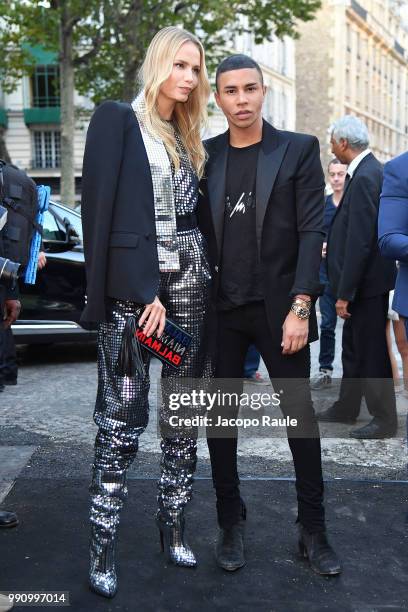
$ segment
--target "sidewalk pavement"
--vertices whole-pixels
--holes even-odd
[[[330,537],[345,566],[342,577],[329,579],[316,576],[298,555],[295,524],[296,504],[293,467],[286,439],[279,437],[248,438],[243,435],[239,445],[239,463],[243,492],[248,505],[247,566],[235,574],[224,573],[214,565],[213,548],[216,531],[215,508],[206,440],[199,440],[199,457],[194,499],[188,511],[188,539],[199,557],[199,567],[194,571],[168,566],[161,553],[153,519],[160,456],[156,425],[155,394],[159,365],[152,364],[151,420],[140,442],[140,451],[129,473],[130,496],[123,514],[118,551],[119,593],[113,601],[103,600],[87,590],[88,536],[88,490],[95,428],[92,417],[96,380],[94,348],[65,348],[63,352],[53,348],[23,362],[18,385],[1,393],[0,430],[0,508],[17,511],[21,522],[18,528],[0,531],[0,591],[70,591],[71,609],[76,611],[110,610],[154,612],[207,612],[214,611],[263,612],[354,612],[407,611],[408,539],[408,488],[405,435],[407,400],[398,396],[399,436],[390,440],[364,441],[348,439],[349,425],[335,425],[330,439],[323,425],[322,453],[325,478],[327,520]],[[326,408],[337,396],[336,384],[324,391],[314,392],[316,411]],[[366,423],[370,417],[363,408],[358,425]]]
[[[349,482],[331,482],[326,485],[327,517],[330,540],[345,564],[342,576],[329,578],[316,575],[298,553],[294,521],[296,512],[294,483],[289,481],[263,480],[244,481],[242,489],[248,508],[246,537],[247,565],[236,573],[230,574],[216,567],[214,560],[214,546],[216,527],[212,488],[209,480],[196,481],[194,499],[187,513],[188,541],[198,556],[199,566],[195,569],[178,568],[167,563],[161,551],[154,519],[156,487],[154,481],[145,479],[131,480],[129,499],[123,512],[117,552],[119,591],[114,600],[105,600],[89,591],[87,584],[88,556],[88,481],[83,479],[28,479],[20,478],[7,499],[7,507],[20,513],[20,527],[0,533],[1,563],[0,591],[69,592],[70,607],[77,612],[110,611],[177,612],[208,612],[212,611],[265,612],[355,612],[406,611],[408,607],[407,577],[408,573],[408,527],[405,521],[408,497],[408,484]]]

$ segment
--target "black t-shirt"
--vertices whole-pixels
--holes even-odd
[[[255,196],[257,164],[260,142],[243,148],[229,147],[226,183],[223,244],[220,275],[220,285],[218,301],[218,309],[226,310],[255,301],[259,301],[264,299],[263,293],[260,281],[260,270],[256,236],[256,200]]]

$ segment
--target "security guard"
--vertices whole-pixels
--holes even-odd
[[[18,288],[11,289],[0,276],[0,311],[3,315],[0,320],[0,325],[3,328],[0,333],[0,359],[3,359],[4,352],[4,348],[2,345],[4,342],[5,335],[2,330],[8,329],[11,325],[18,317],[20,313],[21,307],[20,301],[18,299]],[[18,524],[18,520],[16,514],[11,512],[0,511],[0,528],[14,527]],[[0,257],[5,257],[5,252],[3,238],[2,236],[3,230],[0,233]],[[4,387],[1,384],[1,391]]]

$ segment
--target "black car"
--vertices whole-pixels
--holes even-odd
[[[61,204],[51,201],[48,210],[45,214],[43,230],[43,249],[46,253],[47,265],[37,273],[36,285],[28,285],[20,281],[20,287],[22,310],[20,317],[12,327],[16,344],[48,343],[91,340],[96,338],[96,332],[92,330],[85,330],[79,323],[80,316],[85,304],[85,295],[86,287],[81,217],[80,213]]]

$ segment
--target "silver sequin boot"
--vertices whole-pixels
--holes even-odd
[[[186,567],[195,567],[197,563],[195,556],[193,552],[185,540],[184,535],[185,522],[183,509],[165,513],[167,517],[164,516],[162,512],[158,510],[156,516],[156,523],[158,527],[160,535],[160,540],[162,552],[165,552],[168,560],[176,565]]]
[[[94,469],[92,482],[90,487],[92,504],[90,515],[91,527],[89,583],[92,590],[105,597],[112,598],[117,593],[117,577],[115,567],[114,551],[117,529],[120,518],[120,512],[127,496],[126,477],[126,471],[110,471],[98,469]]]
[[[115,542],[113,537],[108,533],[103,534],[102,531],[92,526],[91,531],[90,554],[90,572],[89,579],[91,589],[97,593],[108,598],[113,598],[117,591],[117,578],[114,559],[114,548]]]
[[[168,560],[178,566],[195,567],[197,562],[193,552],[184,539],[185,520],[184,515],[184,509],[192,496],[193,477],[195,470],[197,458],[197,439],[177,437],[171,438],[164,437],[161,442],[161,448],[163,452],[161,462],[161,474],[158,484],[158,510],[156,516],[156,523],[159,528],[162,551],[166,553]]]

